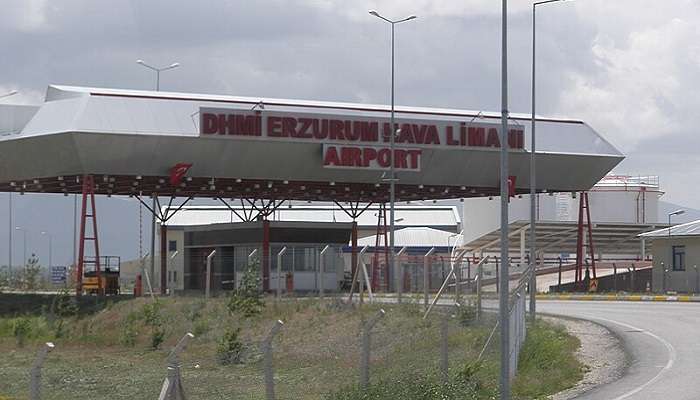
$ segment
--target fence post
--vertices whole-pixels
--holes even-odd
[[[455,270],[453,271],[455,282],[455,303],[461,303],[461,294],[462,290],[460,286],[462,281],[462,268],[463,254],[462,252],[457,261],[453,260],[455,266]]]
[[[285,254],[287,250],[287,246],[284,246],[280,251],[277,256],[277,266],[276,289],[276,299],[280,300],[281,294],[281,285],[282,263],[282,258],[284,254]],[[254,250],[255,251],[258,249]]]
[[[483,270],[483,266],[487,262],[482,258],[477,265],[476,278],[477,282],[476,283],[476,292],[477,296],[476,305],[476,320],[479,321],[481,317],[482,311],[482,290]]]
[[[381,317],[385,316],[385,311],[381,308],[378,313],[364,324],[361,329],[361,349],[360,372],[360,386],[362,390],[366,390],[369,384],[369,373],[370,351],[370,340],[371,330]]]
[[[369,278],[364,257],[364,255],[369,248],[369,246],[365,246],[359,253],[360,268],[359,268],[361,276],[361,281],[359,288],[359,304],[363,305],[364,287],[366,285],[368,293],[370,304],[373,300],[373,295]]]
[[[434,246],[424,255],[423,278],[424,304],[425,311],[427,311],[429,304],[429,272],[430,258],[435,251]]]
[[[319,267],[319,297],[321,301],[324,299],[324,281],[325,265],[325,261],[324,257],[326,252],[330,249],[330,245],[326,245],[320,252]]]
[[[401,267],[401,263],[400,259],[407,250],[407,247],[403,247],[396,255],[394,259],[394,269],[396,277],[397,297],[397,301],[399,304],[402,303],[403,282],[403,268]]]
[[[613,282],[613,286],[614,292],[618,293],[617,292],[617,270],[616,265],[617,264],[613,263],[613,277],[614,275]]]
[[[216,250],[212,250],[212,251],[206,258],[206,267],[205,290],[205,298],[208,299],[210,298],[211,278],[211,260],[216,253]]]
[[[182,387],[180,372],[180,366],[179,355],[185,348],[190,339],[191,339],[195,336],[191,333],[186,333],[180,340],[174,348],[172,349],[167,358],[167,376],[163,383],[161,391],[158,400],[185,400],[184,391]]]
[[[281,320],[277,320],[262,344],[262,350],[264,357],[264,377],[266,389],[266,400],[275,400],[274,385],[274,377],[272,353],[272,342],[274,338],[279,332],[284,324]]]
[[[38,400],[42,397],[40,395],[41,389],[41,371],[44,363],[47,357],[49,352],[53,350],[55,346],[52,342],[47,342],[38,352],[30,372],[30,400]]]
[[[441,321],[441,335],[440,358],[440,368],[444,384],[448,383],[449,379],[449,370],[448,347],[448,333],[449,313],[445,313]]]

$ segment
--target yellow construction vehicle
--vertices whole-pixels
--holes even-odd
[[[82,289],[84,294],[93,294],[118,295],[120,291],[119,277],[120,273],[120,257],[116,256],[101,256],[100,261],[99,282],[95,260],[85,261],[86,266],[90,265],[84,270],[82,282]]]

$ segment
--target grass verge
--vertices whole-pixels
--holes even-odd
[[[161,298],[155,306],[147,297],[110,303],[72,316],[49,316],[43,311],[0,317],[0,350],[4,355],[0,370],[0,396],[16,399],[27,398],[28,373],[38,346],[45,340],[55,340],[57,347],[47,360],[43,375],[45,397],[58,400],[108,398],[113,399],[156,398],[166,372],[165,358],[169,350],[186,331],[197,335],[182,356],[182,376],[188,399],[222,399],[231,398],[264,399],[264,389],[260,343],[276,319],[284,320],[285,326],[274,342],[275,385],[278,399],[319,399],[342,400],[367,399],[489,399],[497,396],[498,348],[490,348],[481,363],[474,363],[493,325],[493,319],[466,328],[454,319],[449,324],[450,384],[445,385],[437,372],[440,348],[438,319],[423,320],[418,304],[385,305],[386,315],[376,326],[372,334],[371,387],[366,393],[358,389],[359,326],[378,311],[378,305],[366,305],[362,309],[350,308],[331,300],[322,304],[314,300],[289,300],[276,304],[270,300],[260,315],[249,318],[227,312],[226,299]],[[540,398],[571,386],[579,380],[583,370],[573,355],[579,343],[561,328],[539,321],[530,330],[521,354],[520,374],[514,383],[514,398]],[[20,319],[27,320],[23,348],[18,345],[15,327]],[[232,362],[221,363],[221,348],[236,352]],[[57,319],[62,321],[60,335],[56,335]]]

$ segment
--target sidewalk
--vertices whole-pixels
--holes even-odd
[[[535,297],[539,300],[575,300],[579,301],[583,300],[598,301],[621,301],[644,302],[700,302],[700,295],[651,295],[629,294],[539,294]]]

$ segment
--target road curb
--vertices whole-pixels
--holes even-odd
[[[561,294],[557,295],[536,295],[537,300],[562,300],[585,301],[619,301],[642,302],[700,302],[700,296],[678,295],[626,295],[604,294]]]

